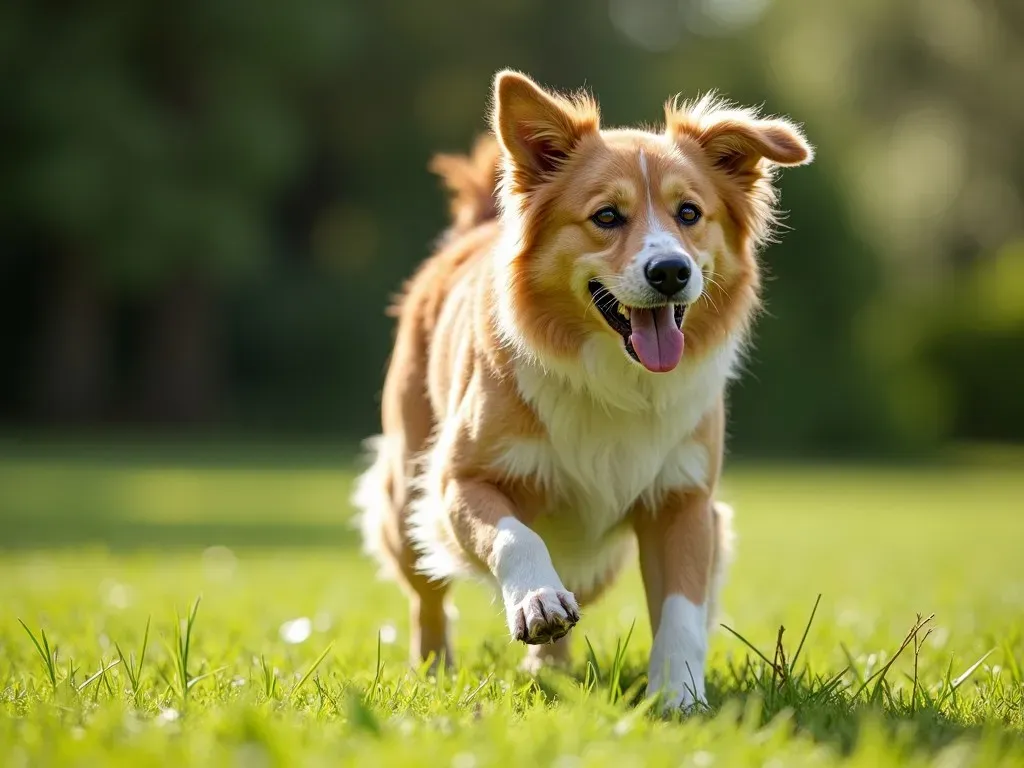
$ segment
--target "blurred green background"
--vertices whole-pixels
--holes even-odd
[[[817,162],[781,180],[789,230],[766,254],[768,314],[761,320],[747,374],[731,393],[731,446],[740,457],[924,455],[952,441],[1024,442],[1024,98],[1024,8],[1018,0],[862,0],[816,4],[790,0],[509,0],[499,3],[294,0],[253,4],[216,0],[177,3],[173,8],[126,2],[65,3],[12,0],[0,5],[0,65],[5,100],[0,119],[0,423],[10,429],[142,427],[147,433],[189,427],[324,437],[348,443],[377,429],[376,403],[393,329],[382,308],[445,225],[445,197],[425,166],[434,151],[462,151],[485,126],[490,79],[499,67],[518,67],[552,87],[593,89],[608,125],[658,121],[665,98],[710,89],[800,121],[818,150]]]

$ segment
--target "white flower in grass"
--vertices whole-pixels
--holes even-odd
[[[208,580],[216,582],[229,582],[234,576],[237,569],[237,558],[231,549],[224,546],[217,545],[206,548],[201,556],[204,575]]]
[[[180,718],[180,714],[175,708],[162,708],[156,720],[161,724],[167,724],[175,722]]]
[[[307,640],[310,636],[312,632],[312,621],[307,617],[300,617],[283,623],[280,628],[279,632],[281,639],[290,644],[298,644]]]
[[[104,600],[110,607],[118,610],[122,610],[130,606],[133,601],[133,590],[128,586],[111,579],[107,579],[102,582],[100,587]]]
[[[401,718],[398,722],[397,726],[400,734],[406,737],[410,736],[415,732],[416,728],[415,723],[407,718]]]
[[[395,643],[397,639],[397,628],[392,624],[388,623],[380,627],[379,634],[380,642],[384,645],[390,645]]]

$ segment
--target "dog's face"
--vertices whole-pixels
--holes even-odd
[[[747,111],[728,110],[709,99],[691,107],[666,106],[667,126],[663,134],[637,130],[600,131],[596,106],[585,98],[570,100],[548,94],[522,75],[503,72],[496,81],[495,131],[504,150],[503,205],[507,223],[515,223],[520,245],[504,273],[512,317],[522,339],[540,355],[572,359],[590,338],[619,345],[624,359],[653,373],[675,370],[684,354],[697,355],[745,328],[756,305],[759,281],[755,250],[771,224],[774,200],[770,166],[802,164],[810,159],[810,148],[794,125],[778,120],[759,120]]]

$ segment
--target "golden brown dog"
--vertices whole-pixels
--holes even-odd
[[[654,638],[647,688],[673,707],[703,700],[707,636],[732,534],[728,508],[714,500],[723,455],[724,391],[740,357],[759,299],[758,249],[770,233],[776,202],[774,167],[807,163],[813,153],[800,131],[786,120],[766,119],[707,97],[695,103],[668,103],[664,131],[600,129],[597,105],[587,96],[564,97],[546,91],[521,74],[505,71],[494,80],[494,137],[481,140],[470,157],[439,156],[433,164],[453,192],[453,224],[439,251],[421,266],[396,307],[398,331],[382,397],[383,434],[374,442],[375,458],[356,490],[366,547],[405,588],[411,601],[414,658],[451,658],[445,595],[450,578],[474,572],[491,575],[499,587],[511,637],[529,644],[528,662],[565,659],[568,633],[580,618],[580,609],[601,593],[637,546]]]

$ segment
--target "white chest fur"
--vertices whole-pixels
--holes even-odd
[[[696,426],[721,394],[738,352],[733,343],[696,362],[685,364],[671,374],[651,375],[624,360],[621,349],[595,338],[583,351],[580,364],[571,370],[546,368],[535,362],[521,362],[516,370],[518,388],[547,428],[547,439],[510,439],[498,464],[510,476],[535,478],[543,488],[552,509],[536,510],[543,518],[549,513],[565,519],[557,527],[572,526],[577,542],[596,542],[620,523],[632,504],[642,496],[652,500],[669,488],[705,486],[710,458],[705,447],[691,438]]]

